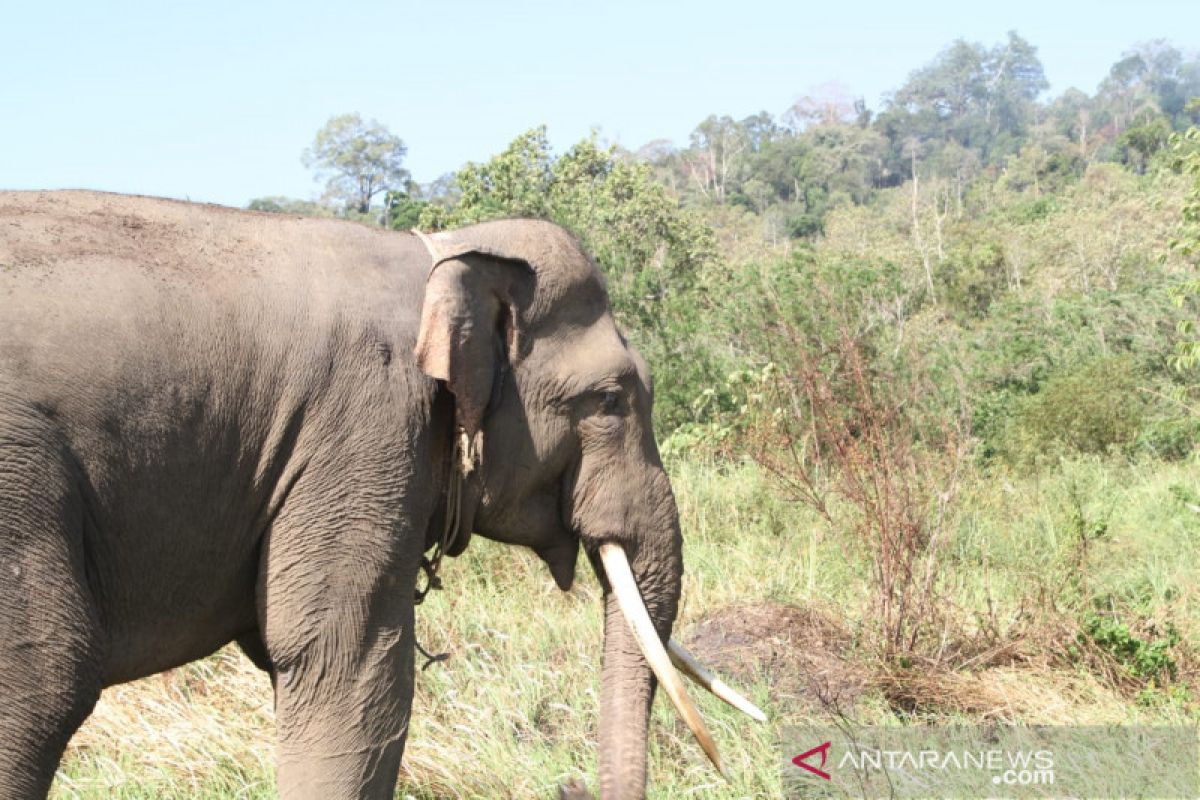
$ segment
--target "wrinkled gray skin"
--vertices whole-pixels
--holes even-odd
[[[437,236],[438,266],[416,237],[332,221],[288,218],[158,200],[81,192],[0,193],[0,798],[42,798],[70,736],[90,712],[102,688],[184,664],[235,639],[274,680],[278,723],[278,783],[283,798],[391,798],[403,749],[413,687],[413,595],[421,553],[441,535],[455,423],[482,439],[482,462],[465,482],[464,519],[454,550],[460,551],[470,533],[535,548],[563,589],[571,586],[580,542],[591,559],[603,540],[624,543],[651,614],[665,639],[676,614],[682,568],[677,512],[650,428],[650,382],[645,365],[614,326],[600,275],[570,235],[546,222],[493,222]],[[646,723],[655,683],[610,595],[606,593],[601,715],[601,792],[606,799],[644,796]]]

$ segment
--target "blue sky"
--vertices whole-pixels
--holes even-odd
[[[595,127],[606,138],[632,148],[661,137],[683,144],[696,124],[711,112],[743,117],[761,110],[780,113],[811,88],[836,80],[877,109],[880,97],[956,38],[995,44],[1012,28],[1037,46],[1054,93],[1073,85],[1091,92],[1121,52],[1140,41],[1164,37],[1188,52],[1200,48],[1200,4],[1197,0],[936,2],[930,0],[655,3],[651,0],[580,3],[497,0],[493,2],[291,2],[4,0],[0,3],[0,188],[84,187],[244,205],[251,197],[279,194],[308,198],[320,190],[298,157],[330,115],[351,111],[379,120],[407,141],[409,170],[422,182],[496,152],[521,131],[544,122],[557,149],[565,148]]]

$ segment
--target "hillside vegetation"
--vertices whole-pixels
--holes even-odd
[[[589,138],[557,155],[536,127],[486,163],[470,165],[434,185],[391,188],[380,210],[359,192],[346,208],[268,198],[253,203],[262,210],[336,214],[427,230],[517,214],[553,219],[576,231],[604,269],[619,320],[655,370],[657,431],[683,514],[687,571],[679,634],[739,682],[772,719],[757,727],[705,698],[701,702],[731,771],[728,784],[713,773],[665,703],[655,709],[651,780],[655,797],[774,797],[780,793],[776,735],[782,726],[835,717],[889,724],[986,718],[1031,723],[1200,722],[1200,491],[1196,264],[1200,240],[1200,65],[1162,41],[1139,46],[1116,62],[1093,95],[1072,88],[1052,98],[1035,47],[1015,33],[994,46],[957,41],[916,72],[875,111],[833,87],[803,98],[783,114],[703,119],[683,148],[659,141],[632,152]],[[419,609],[420,640],[452,658],[421,673],[400,797],[549,797],[558,781],[593,774],[600,626],[594,579],[560,594],[535,557],[479,542],[444,572],[447,588]],[[57,797],[266,797],[271,792],[269,683],[230,651],[158,678],[111,690],[74,744],[57,782]]]

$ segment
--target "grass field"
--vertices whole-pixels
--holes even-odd
[[[755,465],[685,460],[670,464],[683,517],[687,574],[678,633],[768,712],[770,725],[755,724],[706,695],[696,695],[729,768],[728,782],[716,775],[664,698],[653,709],[651,798],[768,798],[780,795],[778,731],[785,725],[828,721],[834,712],[864,723],[900,724],[985,718],[1028,723],[1196,722],[1194,651],[1200,642],[1200,473],[1194,464],[1133,464],[1095,459],[1071,461],[1038,476],[975,476],[965,481],[939,577],[941,644],[917,662],[881,660],[873,643],[871,573],[859,543],[782,494]],[[434,594],[418,611],[418,637],[429,651],[451,650],[451,659],[418,674],[414,713],[398,798],[549,798],[563,780],[582,776],[594,787],[600,621],[597,584],[588,573],[568,595],[557,591],[542,564],[530,554],[480,540],[443,571],[448,591]],[[270,682],[231,648],[206,660],[105,693],[95,714],[73,741],[55,783],[54,798],[252,798],[273,796]]]

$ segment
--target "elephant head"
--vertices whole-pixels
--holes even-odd
[[[652,385],[646,363],[621,334],[612,316],[602,275],[571,235],[549,222],[516,220],[487,223],[424,238],[435,259],[427,281],[416,354],[419,367],[453,394],[457,424],[474,445],[476,464],[464,481],[462,525],[452,552],[462,549],[471,530],[491,539],[529,546],[546,562],[559,587],[570,589],[581,545],[604,587],[604,635],[600,735],[600,790],[605,798],[644,797],[647,723],[657,675],[715,761],[715,750],[664,651],[678,608],[683,567],[680,528],[674,495],[661,462],[651,426]]]

